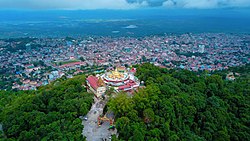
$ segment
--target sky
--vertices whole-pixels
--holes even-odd
[[[19,9],[30,10],[28,9],[35,10],[51,9],[76,10],[83,10],[106,9],[132,9],[149,8],[153,7],[166,8],[184,8],[207,9],[235,7],[237,8],[246,7],[250,7],[250,0],[0,0],[0,9]]]

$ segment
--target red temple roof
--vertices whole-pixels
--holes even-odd
[[[130,72],[135,73],[136,73],[136,68],[132,68],[130,71]]]
[[[126,89],[131,88],[135,85],[137,84],[132,80],[130,80],[129,83],[125,84],[127,85],[119,86],[119,88],[117,89],[122,90]]]
[[[127,84],[122,86],[121,87],[120,85],[118,89],[121,90],[123,90],[127,88],[131,88],[131,85]]]
[[[92,88],[96,90],[98,88],[98,84],[97,81],[98,83],[98,78],[94,76],[89,76],[87,79],[87,80]]]

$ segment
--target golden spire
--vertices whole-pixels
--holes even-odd
[[[99,87],[106,85],[105,84],[103,80],[99,77],[97,83]]]

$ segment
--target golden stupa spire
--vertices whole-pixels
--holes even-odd
[[[117,69],[117,68],[113,71],[112,72],[109,76],[110,78],[115,79],[121,79],[124,75],[120,73]]]
[[[97,83],[99,87],[106,85],[105,84],[103,80],[99,77]]]

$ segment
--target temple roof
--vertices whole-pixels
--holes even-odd
[[[94,76],[89,76],[87,79],[87,80],[92,88],[96,90],[97,90],[98,86],[99,88],[97,81],[98,83],[98,78]]]

